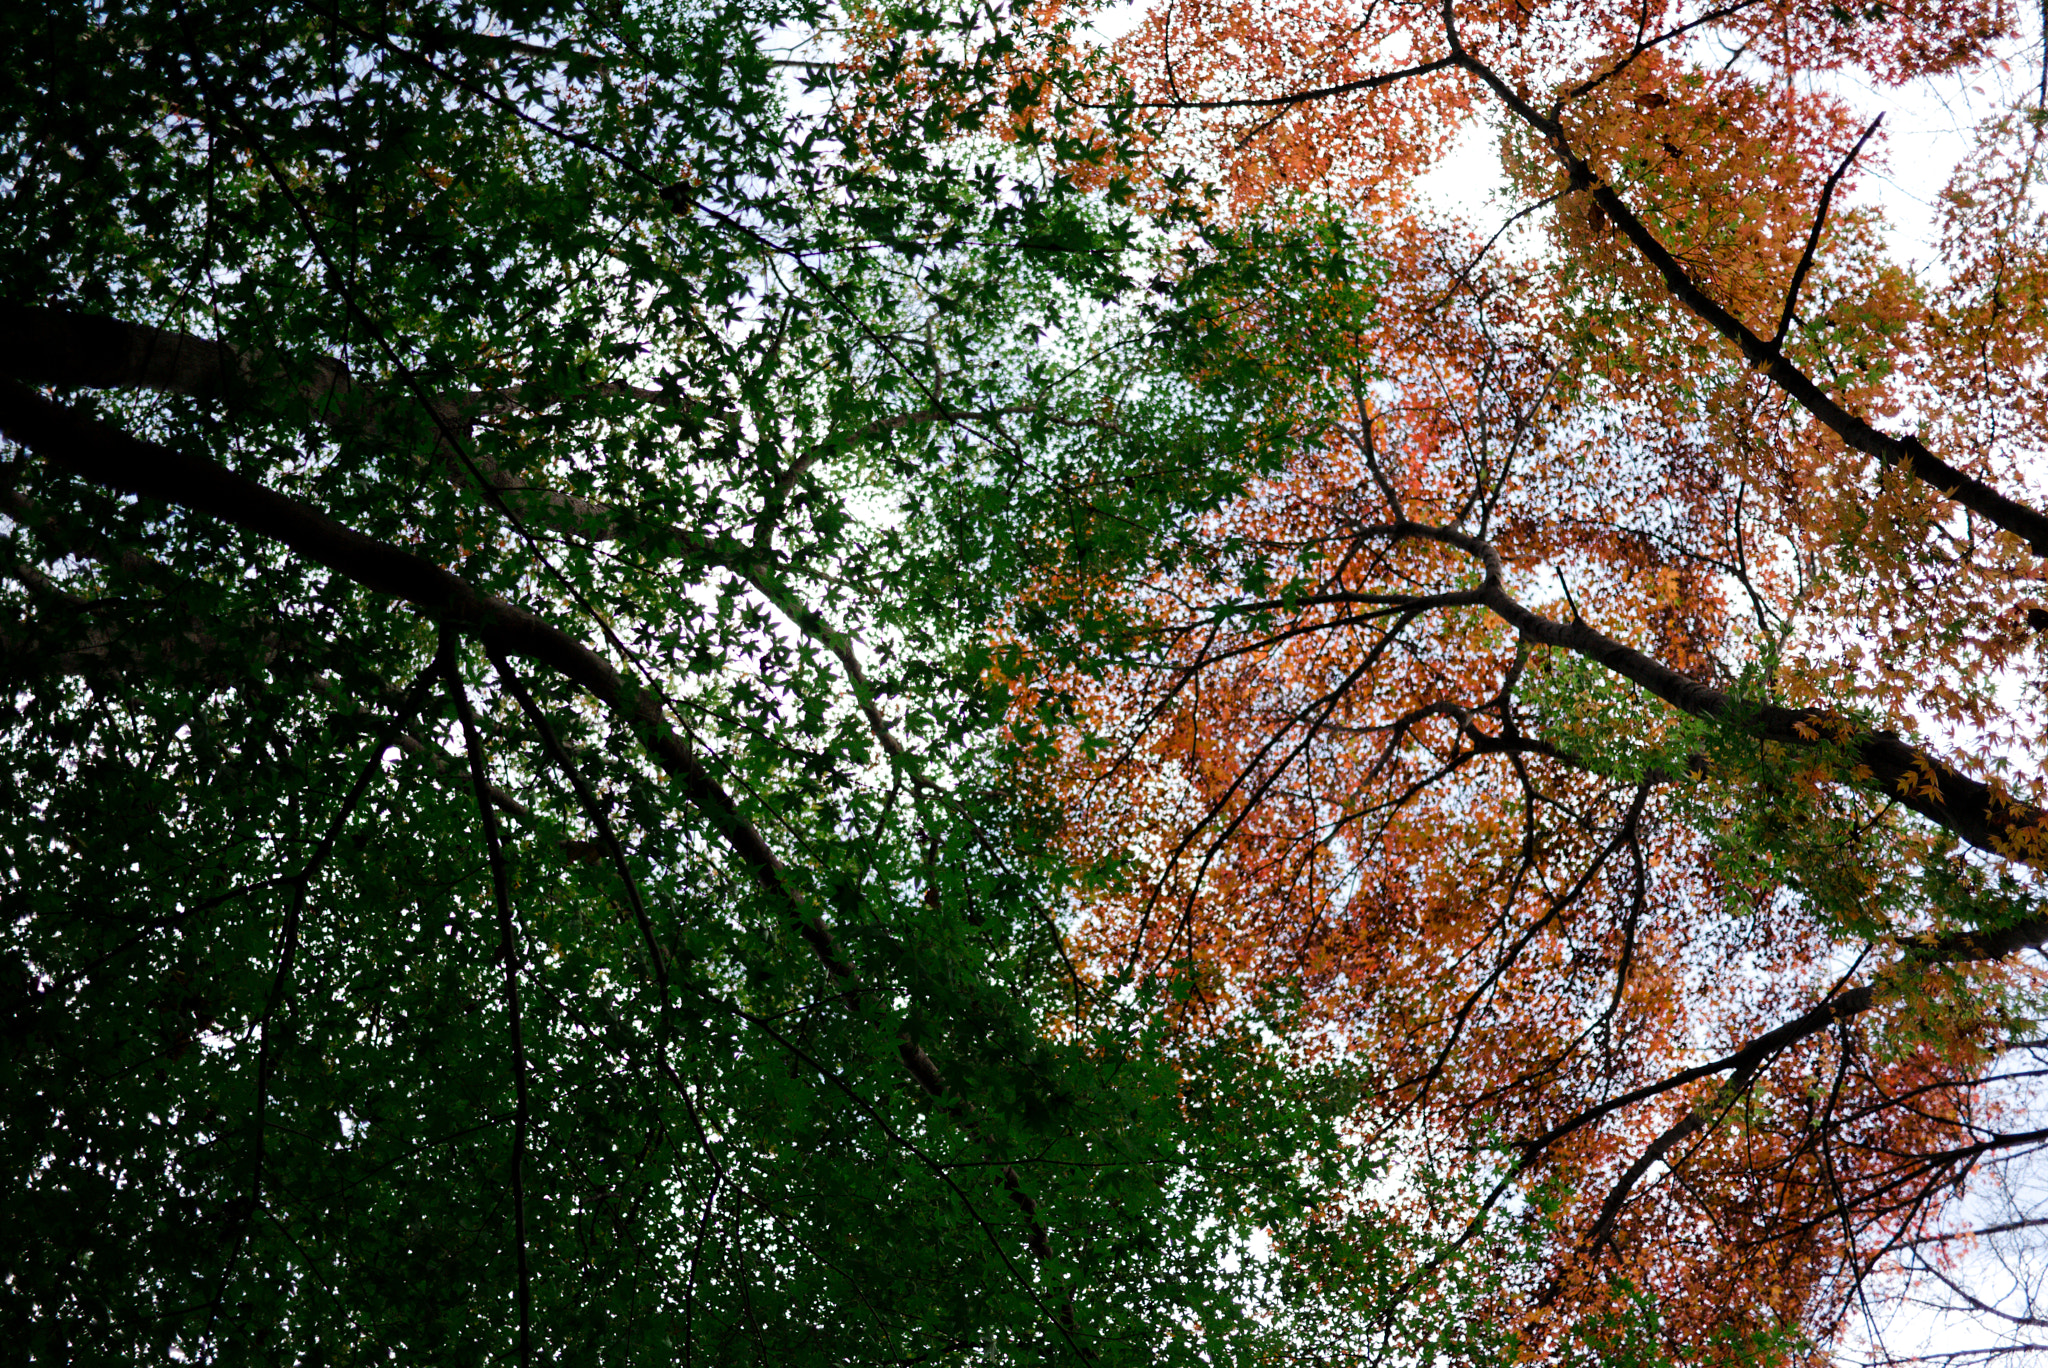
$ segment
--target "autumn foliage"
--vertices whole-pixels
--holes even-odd
[[[1316,1047],[1369,1068],[1356,1124],[1421,1171],[1482,1173],[1463,1207],[1412,1181],[1356,1200],[1451,1226],[1468,1245],[1536,1229],[1534,1255],[1501,1262],[1494,1312],[1534,1357],[1565,1357],[1651,1315],[1658,1350],[1685,1361],[1750,1362],[1875,1352],[1886,1297],[1965,1304],[1973,1224],[2041,1142],[2031,1053],[2045,921],[2033,889],[2048,842],[2039,674],[2043,553],[2044,132],[2038,97],[1989,118],[1941,198],[1937,243],[1910,264],[1859,185],[1904,158],[1872,116],[1915,81],[1993,78],[2020,47],[2006,4],[1227,3],[1161,0],[1113,47],[1096,103],[1151,122],[1148,168],[1200,167],[1211,230],[1344,224],[1338,264],[1372,287],[1369,317],[1287,312],[1278,287],[1239,294],[1224,325],[1298,374],[1297,431],[1276,469],[1196,528],[1173,571],[1046,590],[1117,605],[1130,626],[1078,671],[1046,667],[1033,687],[1074,698],[1090,734],[1065,745],[1056,775],[1071,853],[1113,891],[1085,908],[1077,942],[1102,981],[1162,975],[1182,986],[1181,1026],[1197,1036],[1266,993],[1299,993]],[[1494,151],[1511,200],[1466,222],[1427,180],[1459,138]],[[1313,1282],[1320,1254],[1286,1253]],[[2003,1323],[1976,1302],[1995,1348]]]

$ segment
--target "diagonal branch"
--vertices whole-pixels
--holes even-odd
[[[1570,189],[1588,192],[1614,225],[1659,274],[1680,304],[1737,347],[1750,363],[1851,448],[1907,472],[1990,523],[2017,536],[2038,555],[2048,556],[2048,516],[2011,498],[1933,454],[1916,436],[1893,436],[1845,409],[1808,375],[1791,363],[1775,343],[1759,335],[1707,292],[1584,157],[1572,148],[1560,123],[1538,111],[1503,78],[1464,48],[1458,37],[1451,5],[1445,0],[1444,21],[1454,63],[1486,84],[1518,119],[1540,135],[1568,174]]]
[[[461,579],[423,557],[345,527],[311,507],[228,470],[216,462],[139,439],[106,424],[87,419],[13,381],[0,379],[0,432],[66,472],[110,490],[163,500],[279,541],[304,557],[378,593],[405,601],[493,649],[545,665],[593,696],[633,731],[658,767],[679,783],[688,801],[748,869],[757,885],[796,910],[799,930],[835,977],[851,975],[824,927],[801,913],[784,877],[780,860],[687,741],[666,724],[657,695],[630,685],[608,661],[556,626]]]
[[[2016,800],[1889,732],[1866,729],[1835,713],[1742,699],[1684,674],[1611,637],[1579,619],[1559,623],[1529,609],[1507,593],[1504,563],[1491,545],[1467,532],[1409,522],[1376,529],[1384,535],[1432,541],[1469,552],[1486,566],[1486,579],[1476,597],[1527,641],[1573,651],[1692,716],[1728,724],[1753,737],[1797,749],[1844,748],[1855,764],[1851,777],[1981,849],[2029,864],[2048,862],[2048,811]],[[2048,919],[2038,919],[2015,931],[1978,933],[1982,951],[1974,958],[1994,958],[2038,939],[2010,941],[2014,935],[2048,937]]]
[[[1206,111],[1237,108],[1281,108],[1383,87],[1460,65],[1455,55],[1393,71],[1381,73],[1347,82],[1278,96],[1207,100],[1191,100],[1137,101],[1133,107],[1191,111]],[[1104,103],[1082,105],[1087,108],[1110,108],[1123,106]]]
[[[468,395],[460,401],[393,402],[368,395],[337,359],[322,357],[312,362],[292,392],[329,421],[339,421],[337,405],[350,408],[375,431],[383,416],[402,408],[423,409],[435,429],[435,452],[458,476],[473,475],[493,495],[573,536],[594,541],[652,540],[663,555],[729,570],[759,592],[800,631],[827,648],[839,662],[862,716],[889,755],[914,761],[885,718],[854,650],[854,640],[787,587],[764,543],[794,485],[820,456],[847,444],[926,424],[984,421],[1037,412],[1039,406],[1024,404],[988,409],[956,409],[941,405],[881,418],[847,432],[830,435],[795,458],[766,495],[754,547],[639,518],[631,510],[534,484],[474,448],[457,450],[455,437],[468,431],[471,416],[485,408],[521,402],[519,388]],[[0,372],[41,384],[102,389],[139,389],[197,397],[240,398],[289,375],[272,359],[196,336],[98,315],[0,304]],[[588,393],[674,408],[682,401],[672,394],[612,382],[591,384]]]
[[[780,860],[684,738],[667,726],[657,695],[629,685],[608,661],[559,628],[416,555],[343,526],[311,507],[228,470],[216,462],[145,441],[74,412],[12,381],[0,378],[0,432],[62,470],[108,489],[169,502],[279,541],[304,557],[373,590],[410,603],[451,629],[476,638],[493,657],[517,656],[548,667],[598,700],[633,731],[658,767],[679,783],[688,801],[748,868],[757,885],[784,905],[797,931],[831,977],[851,987],[857,978],[822,919],[809,912],[790,887]],[[948,1083],[924,1050],[906,1035],[898,1040],[901,1061],[920,1087],[935,1098],[947,1093]],[[1050,1251],[1034,1200],[1018,1186],[1009,1191],[1028,1221],[1032,1251],[1043,1259]]]
[[[1883,115],[1879,114],[1866,128],[1861,136],[1826,181],[1819,199],[1814,222],[1787,291],[1781,316],[1771,343],[1774,349],[1781,347],[1792,320],[1799,292],[1811,266],[1828,214],[1832,197],[1840,181],[1882,123]]]

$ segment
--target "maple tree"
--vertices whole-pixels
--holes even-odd
[[[1203,463],[1236,421],[1126,309],[1129,219],[1005,150],[958,145],[895,114],[918,72],[907,51],[852,72],[811,58],[844,16],[810,4],[175,3],[0,6],[0,882],[0,1318],[11,1349],[50,1363],[1208,1362],[1256,1359],[1274,1342],[1256,1291],[1220,1272],[1257,1226],[1289,1227],[1341,1172],[1329,1070],[1287,1068],[1257,1026],[1199,1048],[1166,1038],[1145,995],[1081,1012],[1055,916],[1064,884],[1039,811],[1010,790],[986,624],[1080,534],[1072,482],[1114,483],[1124,515],[1170,523],[1216,482]],[[956,122],[1006,95],[970,71],[951,87]]]
[[[1994,119],[1946,196],[1938,264],[1906,270],[1855,188],[1886,142],[1822,77],[1896,84],[1996,67],[2017,22],[2001,5],[1256,5],[1164,0],[1112,45],[1065,7],[179,3],[0,14],[0,373],[5,960],[6,1319],[32,1354],[62,1360],[1030,1362],[1751,1362],[1855,1352],[1883,1297],[1980,1297],[1971,1263],[2030,1229],[2044,827],[2037,672],[2043,239],[2037,111]],[[1432,209],[1423,178],[1478,120],[1526,209],[1500,234]]]
[[[1941,198],[1931,261],[1902,262],[1857,182],[1887,156],[1884,130],[1849,92],[1997,76],[2027,54],[2009,5],[1947,4],[1249,3],[1161,0],[1126,37],[1090,48],[1063,31],[1047,51],[1097,72],[1093,94],[1026,110],[1078,129],[1146,128],[1133,193],[1160,203],[1206,194],[1213,242],[1291,225],[1325,244],[1242,284],[1213,325],[1289,387],[1295,419],[1244,496],[1180,529],[1164,563],[1042,580],[1038,610],[1085,624],[1066,658],[1021,668],[1017,687],[1076,709],[1078,731],[1044,730],[1069,849],[1105,891],[1082,910],[1076,943],[1102,982],[1174,981],[1191,1038],[1227,1023],[1258,992],[1298,992],[1308,1040],[1372,1073],[1355,1124],[1423,1175],[1468,1174],[1459,1202],[1417,1177],[1329,1205],[1332,1231],[1371,1206],[1457,1227],[1479,1245],[1522,1231],[1533,1253],[1503,1260],[1492,1315],[1534,1356],[1599,1353],[1729,1362],[1888,1354],[1886,1318],[1900,1304],[1960,1309],[1981,1338],[1935,1348],[1961,1361],[2025,1350],[2041,1317],[2026,1195],[2040,1145],[2041,869],[2048,847],[2040,662],[2048,473],[2041,436],[2047,266],[2041,92],[1986,120]],[[1474,124],[1485,130],[1513,203],[1474,223],[1440,206],[1427,178]],[[1306,1282],[1342,1298],[1341,1239],[1283,1252]],[[1356,1327],[1427,1281],[1358,1290]]]

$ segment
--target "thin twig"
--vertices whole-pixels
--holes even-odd
[[[265,1139],[269,1094],[275,1066],[272,1023],[289,990],[299,939],[299,930],[310,887],[332,853],[336,840],[381,767],[381,760],[416,713],[451,648],[452,639],[444,634],[435,658],[409,688],[396,714],[385,724],[356,779],[308,859],[297,874],[269,882],[289,884],[291,892],[279,933],[279,947],[273,981],[258,1026],[258,1059],[253,1125],[254,1157],[249,1194],[244,1203],[240,1225],[223,1268],[211,1311],[217,1315],[248,1237],[249,1224],[260,1207],[266,1155]]]
[[[1205,111],[1235,108],[1267,108],[1284,107],[1383,87],[1404,80],[1433,73],[1459,64],[1455,57],[1445,57],[1410,67],[1335,85],[1280,96],[1199,101],[1175,100],[1134,102],[1132,107],[1193,111]],[[1105,108],[1120,107],[1111,103],[1083,103],[1082,108]]]
[[[508,880],[495,807],[491,800],[482,742],[472,708],[452,651],[445,654],[443,675],[464,736],[465,748],[484,835],[499,929],[499,953],[514,1069],[515,1102],[514,1143],[511,1170],[518,1282],[519,1360],[523,1368],[531,1365],[531,1272],[529,1262],[524,1173],[530,1119],[525,1046],[523,1040],[518,978],[519,965]]]

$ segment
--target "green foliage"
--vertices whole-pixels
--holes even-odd
[[[0,850],[4,850],[4,1320],[35,1358],[70,1362],[1224,1362],[1262,1350],[1252,1297],[1218,1271],[1251,1227],[1302,1222],[1320,1182],[1297,1156],[1331,1140],[1321,1112],[1273,1105],[1303,1084],[1244,1034],[1173,1054],[1144,1001],[1081,1017],[1054,918],[1063,879],[991,740],[1005,704],[984,682],[991,630],[1030,583],[1154,555],[1165,529],[1241,486],[1262,410],[1228,386],[1192,318],[1205,277],[1165,284],[1165,312],[1123,300],[1148,261],[1128,215],[992,143],[954,137],[1010,106],[989,59],[1002,16],[960,30],[980,52],[905,94],[916,50],[794,76],[772,54],[843,19],[810,4],[275,6],[58,4],[2,14],[0,304],[117,320],[233,349],[211,377],[60,383],[58,399],[175,451],[202,455],[536,613],[607,655],[731,796],[730,818],[650,761],[645,729],[528,660],[509,679],[462,633],[226,520],[120,494],[20,448],[7,461]],[[454,679],[472,708],[502,862],[502,902]],[[736,856],[735,821],[781,853],[775,876]],[[803,928],[825,925],[855,977],[836,974]],[[944,1076],[935,1096],[904,1063],[921,1051]]]
[[[1630,783],[1641,783],[1649,775],[1681,775],[1697,764],[1696,751],[1711,725],[1676,713],[1631,682],[1572,652],[1547,651],[1527,669],[1519,694],[1535,714],[1540,736],[1595,772]]]

